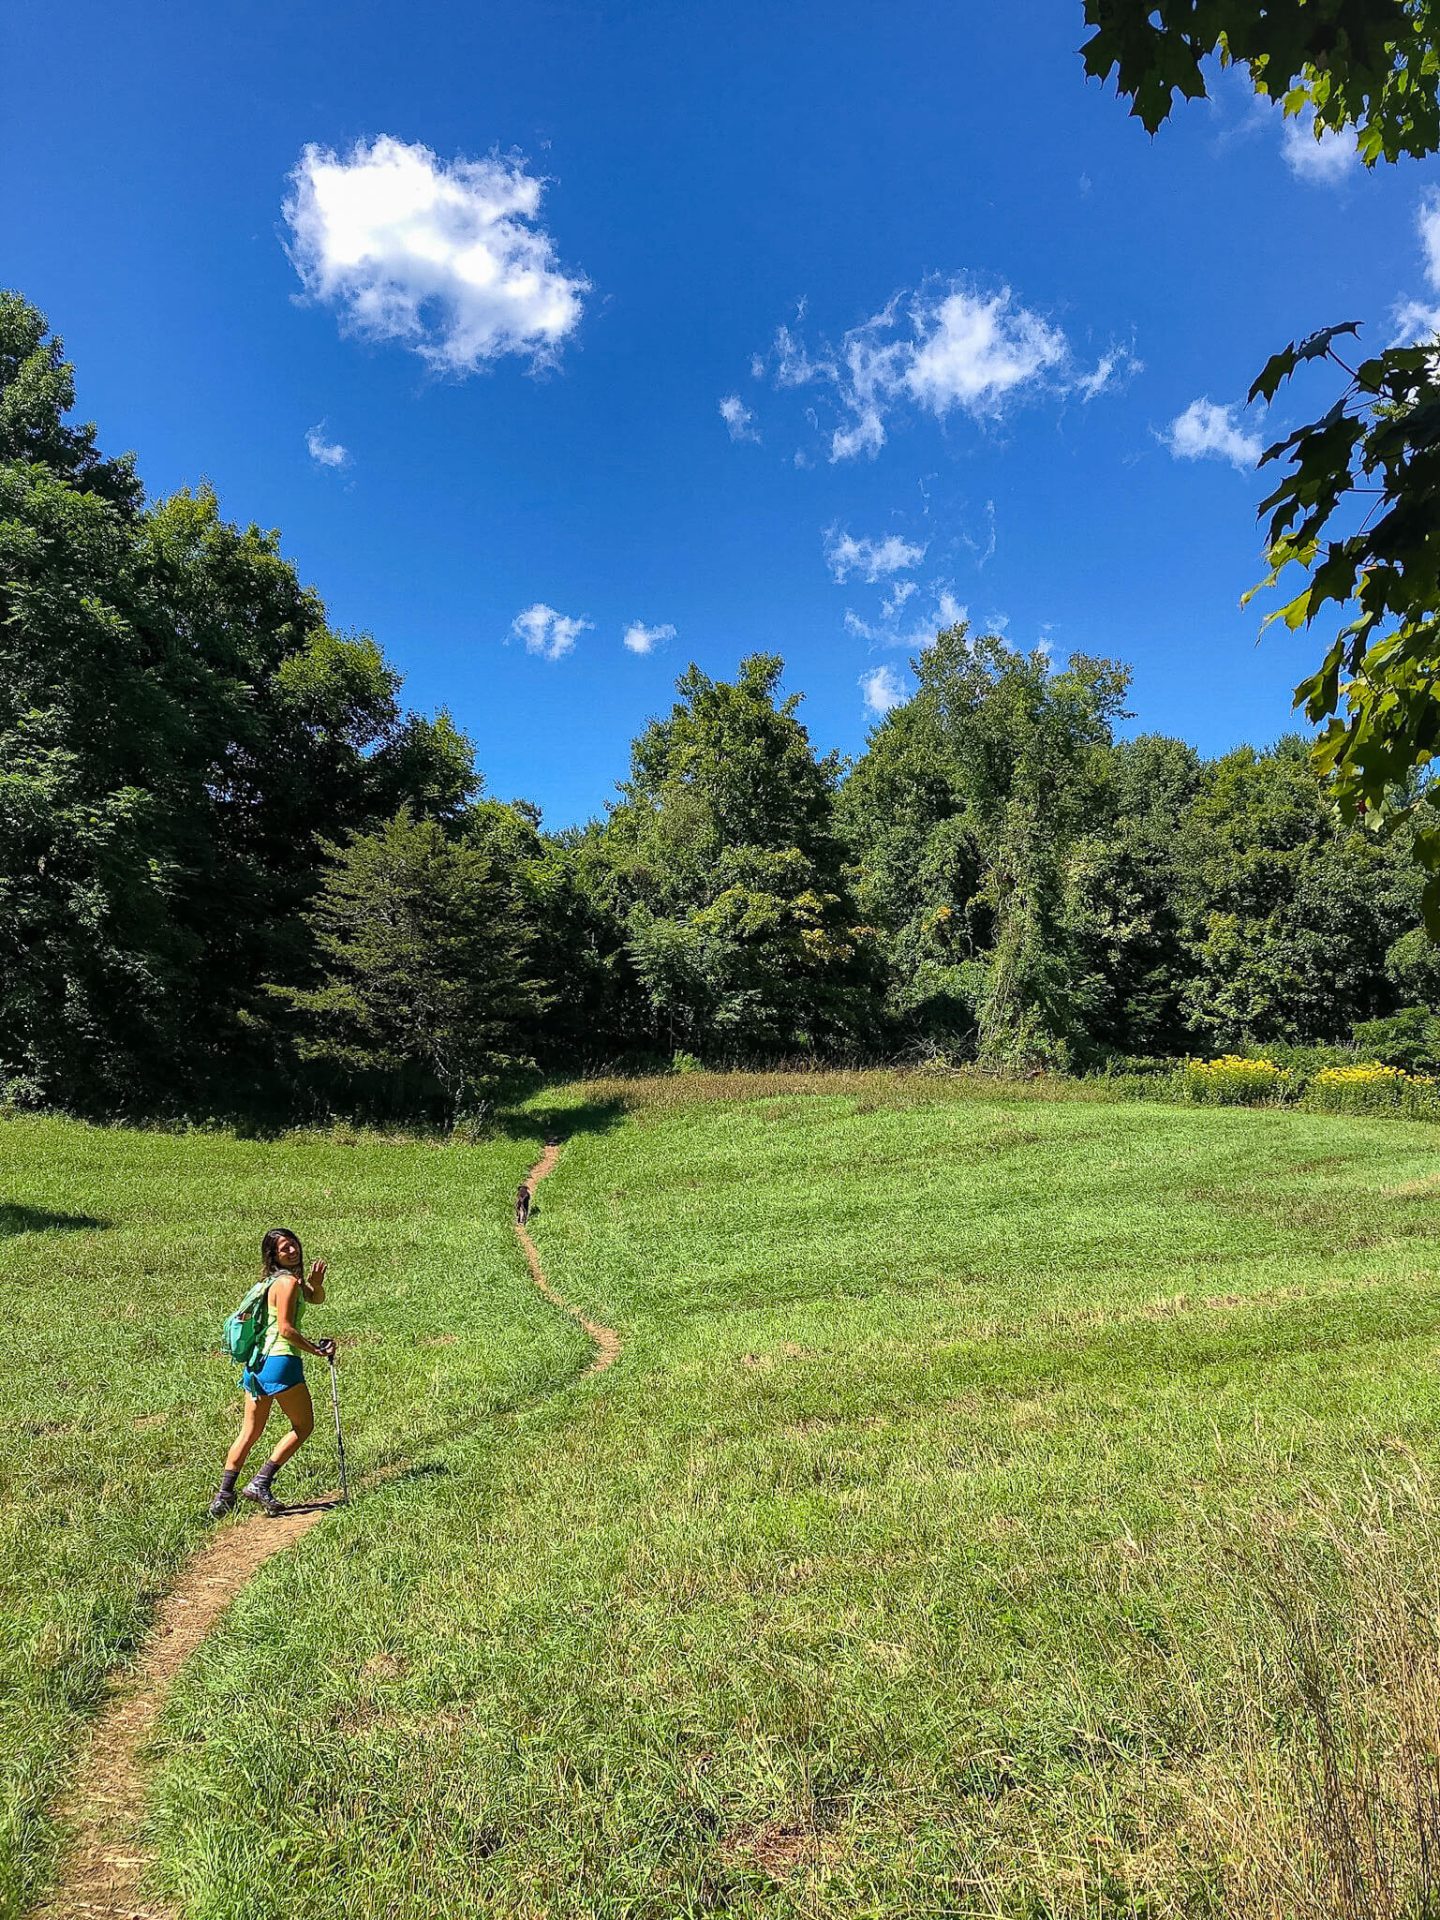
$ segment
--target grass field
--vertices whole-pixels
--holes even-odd
[[[192,1920],[690,1915],[1417,1915],[1414,1830],[1435,1787],[1437,1560],[1429,1491],[1437,1458],[1435,1238],[1440,1192],[1432,1129],[1408,1123],[985,1094],[875,1074],[792,1094],[783,1081],[575,1090],[575,1130],[533,1222],[553,1282],[627,1342],[615,1368],[571,1389],[581,1338],[527,1292],[504,1212],[526,1142],[466,1149],[138,1136],[19,1121],[0,1130],[22,1350],[41,1363],[8,1372],[5,1565],[19,1580],[7,1681],[8,1834],[23,1837],[32,1893],[47,1871],[44,1804],[105,1663],[136,1638],[150,1592],[191,1543],[231,1412],[229,1376],[204,1353],[260,1229],[278,1211],[331,1257],[357,1455],[428,1468],[396,1479],[268,1565],[183,1676],[165,1716],[152,1805],[156,1888]]]
[[[22,1913],[51,1870],[53,1838],[41,1814],[62,1781],[80,1717],[96,1698],[102,1672],[138,1642],[157,1592],[206,1531],[203,1514],[239,1412],[236,1370],[218,1358],[218,1325],[258,1269],[259,1234],[272,1223],[300,1226],[308,1251],[331,1259],[333,1309],[314,1309],[315,1326],[339,1333],[350,1451],[357,1471],[448,1458],[442,1439],[568,1378],[587,1352],[584,1338],[536,1300],[518,1268],[505,1208],[532,1150],[526,1142],[461,1149],[295,1137],[276,1142],[93,1129],[65,1121],[18,1119],[0,1123],[0,1230],[5,1358],[0,1382],[0,1914]],[[320,1405],[316,1438],[286,1475],[293,1498],[335,1485],[328,1407]],[[358,1512],[326,1523],[339,1533],[361,1519]]]

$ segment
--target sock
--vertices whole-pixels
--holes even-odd
[[[239,1470],[226,1469],[223,1473],[220,1485],[220,1493],[228,1495],[234,1492],[239,1476]]]
[[[254,1477],[252,1484],[268,1491],[278,1469],[273,1461],[267,1461],[259,1470]]]

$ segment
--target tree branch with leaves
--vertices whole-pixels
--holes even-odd
[[[1326,414],[1267,449],[1261,465],[1285,459],[1289,469],[1258,510],[1269,515],[1267,587],[1298,566],[1308,583],[1269,618],[1307,631],[1327,606],[1343,620],[1319,667],[1296,689],[1296,703],[1321,730],[1314,752],[1343,812],[1389,834],[1405,829],[1427,877],[1423,909],[1432,937],[1440,937],[1440,790],[1429,776],[1440,741],[1440,341],[1393,347],[1351,365],[1336,344],[1359,336],[1357,322],[1326,326],[1271,357],[1248,396],[1268,402],[1301,366],[1331,365],[1345,384]],[[1244,70],[1258,95],[1276,100],[1288,116],[1311,112],[1316,137],[1352,130],[1364,164],[1427,156],[1440,148],[1440,12],[1423,0],[1086,0],[1085,17],[1095,31],[1081,50],[1088,73],[1115,83],[1151,134],[1169,117],[1176,98],[1207,97],[1207,63]]]

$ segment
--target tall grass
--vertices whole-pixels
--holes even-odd
[[[1236,1695],[1245,1707],[1235,1748],[1244,1763],[1218,1784],[1209,1811],[1225,1864],[1228,1910],[1238,1920],[1423,1920],[1440,1912],[1440,1538],[1429,1481],[1414,1480],[1373,1495],[1358,1516],[1321,1508],[1300,1529],[1280,1518],[1258,1525],[1233,1554],[1230,1577],[1238,1607],[1249,1606],[1255,1624],[1250,1680]]]

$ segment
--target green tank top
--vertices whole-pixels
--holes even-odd
[[[269,1317],[262,1353],[262,1360],[276,1353],[301,1358],[305,1351],[293,1341],[281,1337],[276,1302],[276,1291],[281,1283],[290,1276],[280,1272],[272,1281],[268,1303]],[[297,1290],[292,1317],[296,1330],[300,1330],[307,1302],[302,1284]]]

